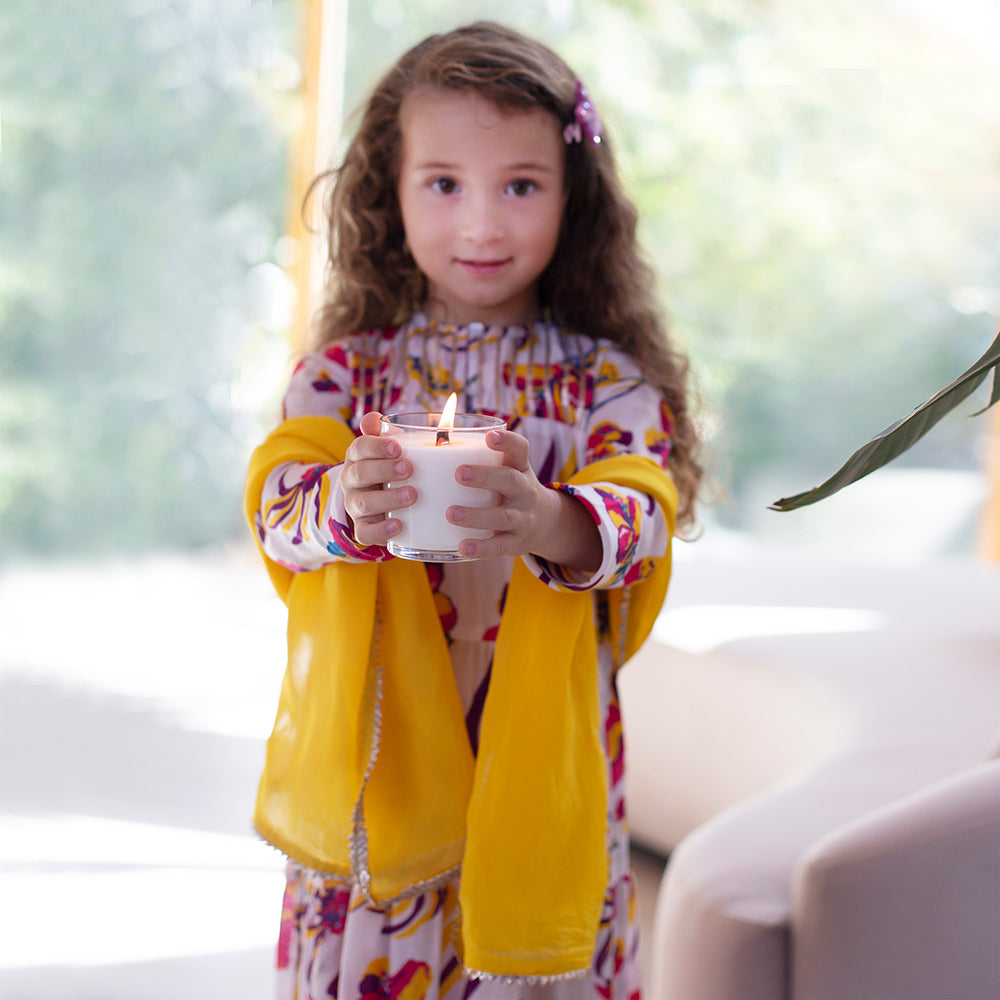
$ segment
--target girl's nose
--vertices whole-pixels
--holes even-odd
[[[503,230],[500,208],[495,199],[486,193],[471,196],[467,201],[463,221],[462,237],[478,244],[485,244],[494,242],[502,236]]]

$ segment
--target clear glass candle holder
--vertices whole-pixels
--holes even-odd
[[[492,531],[473,529],[450,523],[445,516],[449,506],[488,507],[498,504],[498,496],[494,492],[464,485],[456,481],[456,470],[461,465],[498,466],[502,464],[502,453],[487,448],[486,437],[488,431],[507,427],[502,418],[456,412],[452,428],[440,428],[441,414],[430,411],[382,415],[380,433],[398,438],[404,457],[410,461],[414,474],[404,482],[416,488],[417,500],[412,506],[389,513],[403,525],[400,532],[388,542],[388,549],[393,555],[409,559],[433,562],[463,561],[467,558],[459,553],[458,545],[465,538],[482,539],[492,537]]]

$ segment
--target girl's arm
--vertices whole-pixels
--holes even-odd
[[[265,483],[256,519],[257,536],[266,555],[295,572],[314,570],[335,559],[358,561],[383,560],[390,557],[387,551],[376,546],[366,547],[355,538],[351,521],[346,513],[340,481],[343,465],[328,466],[313,464],[287,463],[273,469]]]
[[[363,417],[359,430],[364,435],[351,444],[344,463],[333,465],[286,463],[272,470],[265,483],[256,516],[257,537],[268,556],[295,571],[310,571],[334,560],[369,561],[392,558],[383,546],[396,525],[380,512],[406,506],[411,501],[405,488],[376,496],[375,482],[393,456],[382,451],[398,449],[398,443],[378,438],[378,413]],[[283,417],[329,416],[353,425],[352,373],[344,350],[335,345],[325,351],[300,360],[283,399]],[[366,464],[374,458],[375,469]]]
[[[525,562],[546,582],[572,589],[619,587],[639,581],[651,573],[656,561],[667,553],[671,542],[669,525],[660,506],[646,493],[604,482],[580,487],[556,482],[549,486],[569,495],[587,509],[598,528],[603,544],[602,566],[589,577],[569,570],[566,566],[528,557]],[[590,369],[594,390],[579,443],[579,466],[586,466],[605,458],[628,454],[649,458],[666,470],[672,443],[673,416],[662,395],[645,381],[633,359],[615,345],[603,343]]]
[[[666,554],[671,539],[666,519],[659,505],[645,493],[607,483],[584,486],[553,484],[554,489],[567,493],[588,510],[601,536],[603,558],[599,569],[589,575],[571,571],[567,567],[530,556],[526,558],[527,564],[544,582],[575,590],[623,586],[641,580],[651,572],[655,561]]]

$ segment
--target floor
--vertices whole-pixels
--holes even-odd
[[[272,996],[271,970],[282,886],[281,857],[252,835],[248,815],[270,726],[284,657],[282,613],[252,552],[237,550],[194,558],[174,555],[96,565],[8,566],[0,572],[0,996],[7,1000],[229,1000],[264,1000]],[[636,850],[640,921],[648,929],[664,861]]]

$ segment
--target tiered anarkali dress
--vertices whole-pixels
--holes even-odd
[[[577,469],[595,460],[625,453],[646,455],[665,465],[671,438],[671,413],[660,395],[642,379],[634,362],[617,345],[562,331],[548,321],[504,329],[473,324],[462,328],[436,326],[418,314],[402,327],[362,333],[303,358],[294,372],[284,402],[284,416],[334,416],[356,429],[364,412],[440,411],[450,391],[458,391],[460,410],[498,415],[530,442],[531,465],[541,482],[569,492],[587,507],[599,528],[603,545],[603,565],[591,576],[570,573],[526,555],[527,566],[550,588],[593,591],[599,624],[599,656],[593,672],[600,699],[609,793],[607,825],[608,879],[604,907],[595,938],[592,967],[586,977],[531,985],[467,977],[455,949],[459,923],[457,881],[389,906],[372,906],[352,885],[289,860],[278,950],[278,996],[290,998],[485,1000],[637,998],[641,981],[633,878],[631,874],[624,799],[624,748],[614,673],[615,654],[601,625],[600,591],[641,580],[669,546],[668,530],[660,508],[642,493],[607,485],[571,487],[562,484]],[[350,529],[339,484],[339,467],[291,464],[270,471],[257,518],[257,532],[266,554],[294,571],[308,572],[332,560],[383,560],[393,558],[385,548],[357,546]],[[493,648],[514,560],[500,559],[426,565],[446,638],[474,752],[483,708],[488,696]],[[323,503],[319,486],[324,477],[329,484]]]

